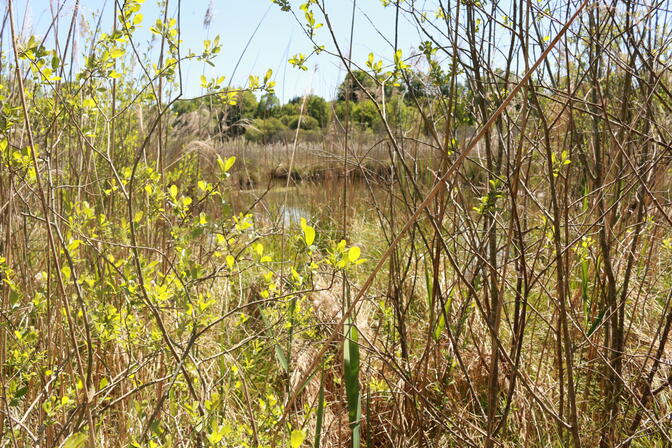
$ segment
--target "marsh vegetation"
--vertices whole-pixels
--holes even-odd
[[[211,64],[223,55],[219,38],[207,39],[197,51],[182,47],[181,1],[159,1],[156,18],[141,0],[113,1],[98,23],[81,32],[79,2],[54,1],[50,26],[34,37],[22,33],[15,0],[3,5],[0,76],[0,447],[514,447],[663,447],[672,445],[672,175],[672,93],[670,3],[622,1],[380,1],[379,9],[395,19],[387,53],[350,60],[353,31],[333,26],[330,2],[275,0],[273,7],[291,15],[312,44],[287,59],[293,70],[307,70],[313,58],[330,58],[347,72],[332,100],[307,93],[280,105],[272,70],[251,75],[245,85],[232,86],[222,77],[200,77],[202,95],[186,96],[182,64]],[[419,36],[412,53],[398,46],[398,21],[411,24]],[[146,47],[139,37],[143,31],[153,36]]]

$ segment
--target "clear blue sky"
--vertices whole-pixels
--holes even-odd
[[[220,35],[223,47],[214,68],[200,63],[190,63],[183,66],[185,92],[188,97],[200,94],[199,79],[204,70],[206,77],[223,76],[230,80],[236,61],[243,54],[242,60],[232,81],[233,85],[242,85],[250,74],[263,75],[268,68],[273,69],[277,94],[280,99],[286,101],[309,90],[326,98],[333,98],[337,87],[344,77],[345,70],[336,58],[325,54],[315,56],[308,61],[309,71],[301,71],[289,65],[287,59],[298,52],[309,53],[312,47],[291,13],[285,12],[268,0],[181,0],[181,26],[184,49],[200,50],[204,39]],[[362,65],[371,51],[386,62],[392,60],[393,50],[379,32],[392,41],[394,33],[394,8],[384,8],[379,0],[358,0],[353,45],[353,58]],[[76,0],[14,0],[15,22],[23,37],[33,34],[42,38],[51,20],[51,10],[63,4],[59,26],[61,36],[65,36]],[[342,50],[347,51],[349,40],[352,0],[327,0],[326,5]],[[80,9],[90,28],[94,28],[96,20],[102,14],[102,31],[110,31],[114,0],[81,0]],[[143,30],[136,36],[139,43],[146,49],[151,35],[147,30],[161,14],[156,0],[146,0],[141,9],[144,15]],[[401,17],[399,46],[407,56],[421,40],[414,26]],[[330,49],[334,48],[326,26],[317,31],[317,41]],[[209,30],[204,26],[203,20],[210,3],[213,7],[213,17]],[[169,15],[176,15],[178,0],[169,0]],[[244,47],[261,20],[261,26],[243,55]],[[79,53],[85,49],[80,37]],[[375,26],[367,19],[367,15],[374,21]],[[299,2],[292,1],[293,6],[298,7]],[[304,16],[296,14],[302,21]],[[8,50],[6,42],[4,50]]]

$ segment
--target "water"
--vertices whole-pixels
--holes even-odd
[[[337,228],[342,225],[344,210],[348,220],[369,217],[375,220],[375,206],[383,207],[387,202],[387,194],[379,184],[368,184],[362,180],[351,180],[331,179],[320,181],[290,182],[290,187],[286,186],[286,180],[277,180],[272,182],[269,188],[232,191],[231,202],[235,213],[243,212],[253,206],[252,211],[258,219],[268,220],[273,223],[282,223],[287,226],[298,223],[302,217],[314,222],[319,222],[332,228]],[[344,186],[346,191],[346,204],[344,208]]]

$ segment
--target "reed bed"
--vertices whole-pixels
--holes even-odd
[[[0,234],[0,447],[417,447],[536,446],[665,447],[671,442],[672,214],[669,5],[622,2],[382,2],[397,19],[413,23],[422,37],[417,54],[403,55],[392,35],[393,58],[349,61],[324,2],[274,2],[301,18],[307,36],[324,43],[317,49],[346,67],[345,121],[334,120],[318,142],[296,137],[277,144],[254,144],[241,137],[226,139],[212,120],[236,105],[236,91],[212,81],[204,95],[217,107],[200,111],[190,130],[177,122],[173,107],[182,94],[179,67],[187,60],[213,61],[219,44],[214,38],[195,54],[180,53],[180,22],[167,2],[161,3],[153,47],[139,52],[136,31],[143,21],[141,1],[114,3],[109,34],[92,33],[79,74],[63,63],[77,56],[73,31],[55,45],[21,37],[14,2],[8,2],[2,37],[11,50],[0,67]],[[370,100],[382,123],[378,134],[360,132],[349,122],[348,103]],[[386,111],[388,83],[407,86],[403,98],[414,110],[412,125],[395,123]],[[249,88],[260,93],[274,89],[270,73],[257,77]],[[77,6],[53,25],[77,24]],[[426,66],[420,90],[411,64]],[[458,121],[458,108],[466,108],[470,122]],[[366,68],[369,79],[355,76],[354,67]],[[305,61],[298,55],[289,61],[300,68]]]

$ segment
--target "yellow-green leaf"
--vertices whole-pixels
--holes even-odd
[[[224,171],[227,172],[230,170],[230,169],[234,164],[236,160],[236,158],[237,157],[233,156],[227,159],[224,166]]]
[[[74,239],[76,240],[73,240],[69,243],[67,248],[69,252],[75,251],[81,245],[83,241],[78,239]]]
[[[301,218],[301,227],[304,234],[304,239],[307,245],[309,246],[313,244],[315,237],[315,232],[314,228],[308,225],[305,219],[306,218]]]
[[[293,430],[290,437],[290,447],[293,448],[299,448],[305,440],[306,436],[305,432],[301,430]]]
[[[348,251],[348,258],[350,262],[354,262],[360,257],[361,251],[359,247],[357,246],[352,246]]]
[[[235,156],[230,157],[225,161],[220,157],[218,155],[217,162],[219,167],[223,174],[229,171],[234,164],[236,160]]]
[[[115,59],[120,57],[124,55],[125,54],[125,50],[120,48],[115,47],[110,50],[110,56]]]
[[[83,433],[77,433],[68,438],[63,445],[63,448],[79,448],[83,447],[86,443],[88,439],[87,434]]]

